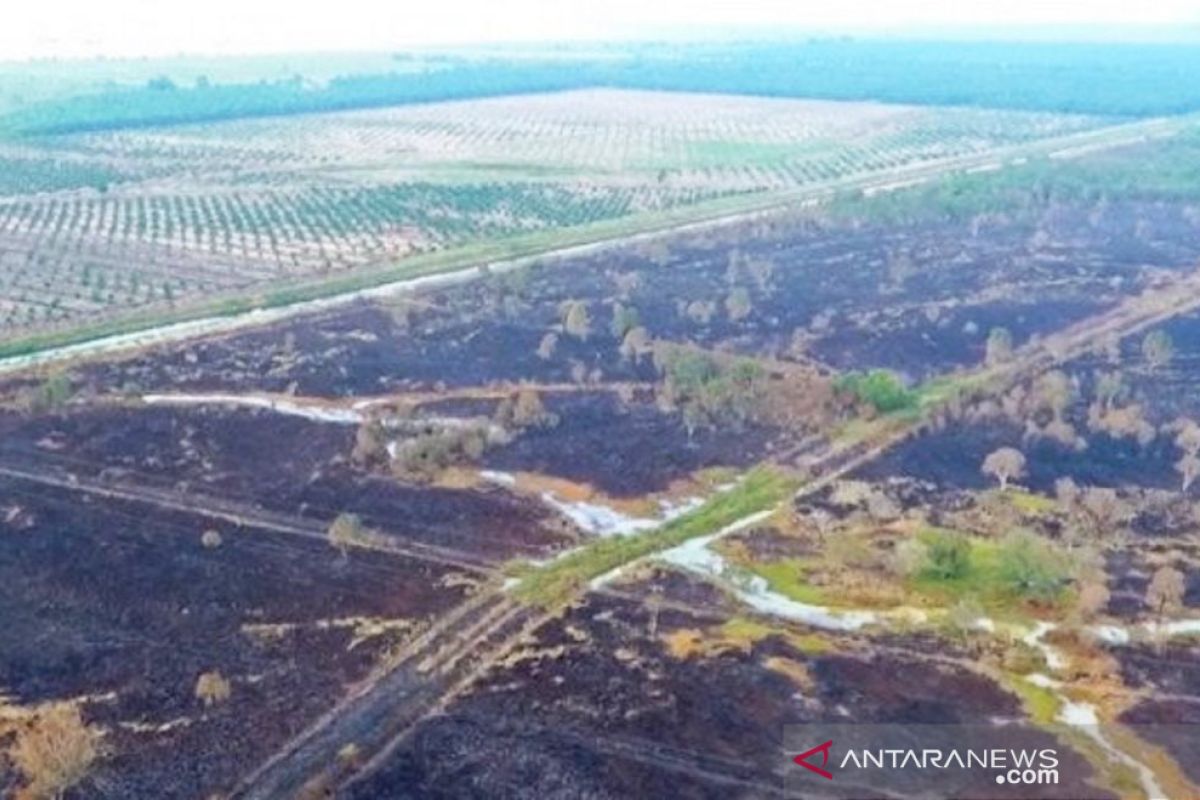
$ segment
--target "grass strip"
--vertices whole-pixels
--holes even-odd
[[[715,496],[695,510],[652,531],[630,536],[598,539],[544,566],[526,569],[514,589],[515,597],[526,603],[548,609],[565,605],[585,591],[592,580],[624,565],[682,544],[692,539],[714,533],[746,517],[775,507],[796,489],[795,482],[772,468],[757,467],[746,475],[736,486]]]

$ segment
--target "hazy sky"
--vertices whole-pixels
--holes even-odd
[[[156,55],[176,53],[269,52],[322,49],[383,49],[407,45],[563,39],[576,40],[662,34],[680,26],[721,30],[737,26],[822,29],[885,29],[921,26],[1085,24],[1094,25],[1168,25],[1200,23],[1200,0],[839,0],[587,0],[336,0],[6,0],[0,27],[0,60],[69,55]]]

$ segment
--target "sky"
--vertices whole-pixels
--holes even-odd
[[[47,57],[107,56],[112,57],[193,54],[258,53],[317,50],[388,50],[402,47],[490,42],[570,41],[648,37],[691,31],[780,30],[791,28],[824,32],[895,33],[930,27],[1053,26],[1200,26],[1200,0],[823,0],[441,0],[323,0],[41,0],[6,0],[0,31],[0,61]]]

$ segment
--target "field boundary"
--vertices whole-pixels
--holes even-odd
[[[1176,134],[1199,118],[1200,114],[1142,120],[898,168],[887,172],[848,176],[793,189],[743,194],[642,214],[468,245],[372,267],[362,267],[331,278],[309,276],[275,286],[249,286],[227,296],[146,311],[58,331],[33,333],[0,343],[0,374],[96,355],[269,324],[294,315],[324,310],[360,299],[449,286],[524,267],[536,261],[558,261],[677,233],[721,227],[792,208],[814,207],[845,193],[880,194],[920,185],[943,175],[983,167],[1000,169],[1030,157],[1069,158]]]

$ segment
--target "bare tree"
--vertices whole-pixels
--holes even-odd
[[[615,273],[612,277],[619,295],[624,299],[628,300],[641,287],[641,274],[636,272]]]
[[[387,440],[387,434],[381,421],[373,415],[362,421],[358,427],[355,438],[355,445],[351,453],[351,462],[361,466],[369,466],[380,460],[386,452]]]
[[[1185,592],[1185,579],[1183,574],[1173,567],[1164,565],[1156,570],[1147,588],[1146,595],[1146,603],[1156,615],[1160,623],[1167,613],[1176,613],[1181,609]]]
[[[981,467],[983,474],[994,477],[999,481],[1001,490],[1006,490],[1010,480],[1024,476],[1026,465],[1025,456],[1017,449],[1009,447],[1003,447],[989,454],[984,460]]]

